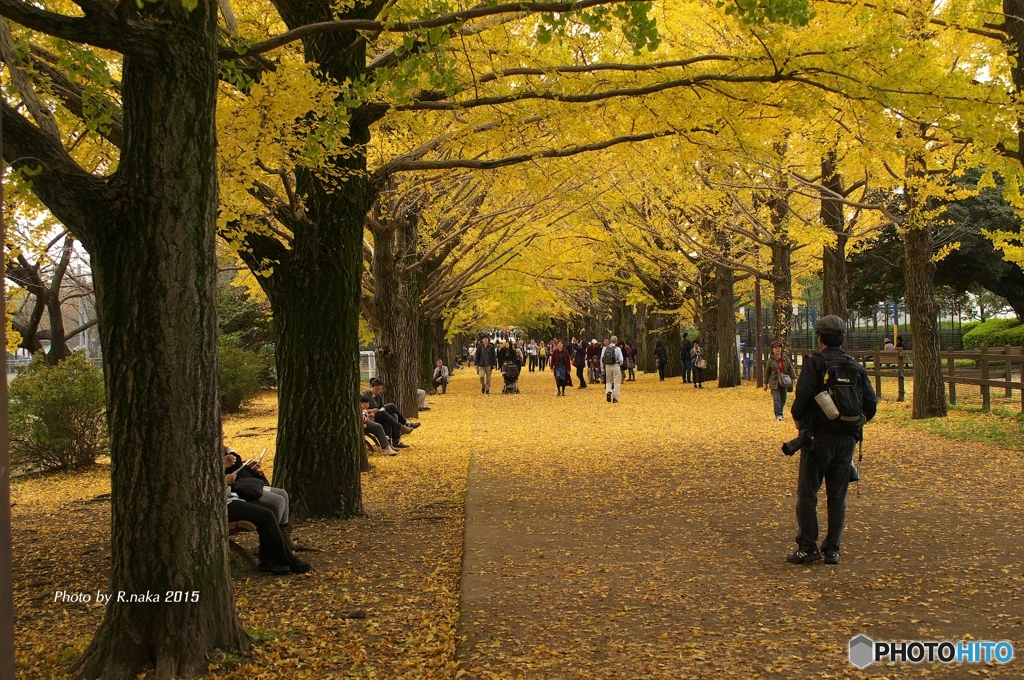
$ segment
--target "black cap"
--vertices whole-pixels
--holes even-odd
[[[381,386],[383,385],[383,381],[379,378],[374,377],[376,378],[371,379],[370,382],[370,386],[373,387],[377,386]]]
[[[828,315],[818,319],[814,325],[815,332],[832,333],[845,333],[846,329],[845,322],[839,317],[835,315]]]

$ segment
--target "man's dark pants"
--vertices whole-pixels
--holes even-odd
[[[395,418],[389,411],[381,409],[374,414],[374,421],[380,424],[391,441],[393,445],[398,444],[401,438],[400,421]]]
[[[256,525],[259,536],[259,560],[285,566],[293,556],[286,545],[280,528],[278,524],[276,511],[272,506],[258,502],[236,500],[228,503],[228,522],[239,521],[249,521]]]
[[[817,448],[813,451],[801,450],[796,512],[799,530],[796,540],[801,551],[812,552],[816,550],[819,531],[817,513],[817,495],[824,479],[826,487],[828,518],[828,533],[821,547],[822,552],[839,551],[841,537],[845,522],[846,502],[851,464],[856,443],[853,436],[839,436],[817,435]]]
[[[382,410],[389,414],[402,425],[406,426],[408,425],[408,421],[397,406],[393,403],[388,403],[384,405]]]
[[[692,360],[683,360],[683,381],[686,383],[690,383],[692,380]]]

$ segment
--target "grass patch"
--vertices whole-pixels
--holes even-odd
[[[982,412],[977,406],[948,406],[948,414],[946,418],[936,418],[912,420],[910,408],[887,410],[887,416],[900,424],[960,441],[989,444],[1016,450],[1024,450],[1024,420],[1019,413],[1007,409],[995,408],[989,413]]]

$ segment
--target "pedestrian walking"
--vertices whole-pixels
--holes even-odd
[[[775,418],[779,421],[783,421],[783,410],[786,403],[788,393],[795,383],[797,378],[796,372],[789,357],[783,355],[783,347],[781,342],[776,341],[771,344],[772,354],[766,363],[764,374],[764,391],[772,390]]]
[[[565,387],[572,387],[571,374],[571,364],[569,352],[565,348],[563,343],[560,341],[556,343],[555,350],[551,356],[551,368],[555,377],[557,392],[557,396],[565,396]]]
[[[485,334],[476,348],[475,355],[475,360],[481,384],[481,394],[489,394],[492,371],[497,364],[497,356],[494,346],[490,344],[490,338]]]
[[[699,340],[694,340],[691,352],[691,356],[693,375],[693,379],[694,389],[703,389],[704,371],[707,366],[707,362],[700,344]]]
[[[543,372],[546,370],[548,358],[548,350],[546,342],[540,342],[538,348],[538,358],[539,370]]]
[[[574,337],[571,342],[571,346],[573,355],[573,365],[576,369],[576,374],[579,382],[578,389],[587,389],[587,384],[584,373],[587,360],[587,347],[582,340],[578,341]]]
[[[617,345],[617,336],[612,335],[608,343],[602,351],[601,359],[605,377],[606,401],[613,403],[618,403],[620,394],[622,374],[621,369],[624,359],[621,349]]]
[[[624,381],[635,381],[635,351],[630,342],[626,341],[624,344],[623,352],[625,360],[625,367],[628,377],[624,377]]]
[[[654,353],[655,353],[660,381],[664,381],[665,377],[665,372],[668,361],[668,352],[662,341],[660,339],[656,340]]]

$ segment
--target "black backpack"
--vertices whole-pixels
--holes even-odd
[[[602,363],[606,365],[617,364],[618,362],[616,358],[615,350],[616,348],[611,345],[609,345],[603,348],[602,355]]]
[[[844,353],[819,354],[823,361],[822,369],[819,375],[819,388],[816,393],[827,391],[840,414],[838,418],[830,421],[822,412],[821,419],[826,429],[839,433],[857,433],[864,424],[863,407],[864,400],[861,386],[861,382],[864,369],[851,355]]]

